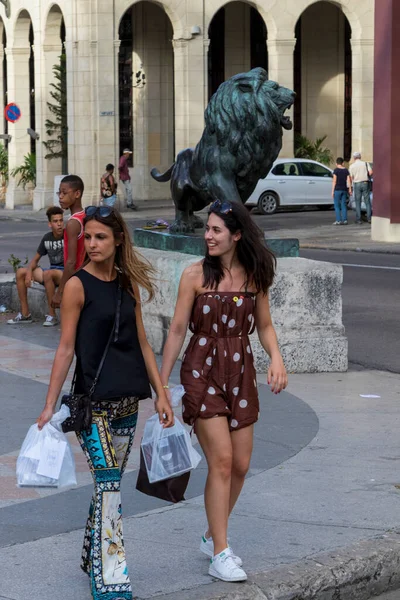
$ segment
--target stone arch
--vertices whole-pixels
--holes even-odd
[[[334,156],[343,156],[348,162],[351,152],[352,120],[352,50],[351,46],[352,30],[351,24],[342,8],[341,3],[329,0],[307,1],[307,7],[300,13],[295,29],[296,45],[294,55],[294,88],[297,95],[294,111],[294,133],[303,135],[312,140],[326,136],[325,145],[330,148]]]
[[[184,37],[185,28],[181,19],[177,13],[167,3],[151,0],[144,0],[154,4],[163,10],[168,17],[172,26],[174,40]],[[117,30],[115,33],[115,39],[118,39],[118,31],[120,27],[122,19],[127,11],[129,9],[143,0],[121,0],[118,7],[116,10],[116,26]]]
[[[247,4],[256,10],[260,15],[264,22],[268,32],[268,35],[272,37],[276,37],[277,29],[276,21],[271,11],[266,11],[263,6],[255,2],[252,2],[248,0],[240,0]],[[220,9],[224,7],[228,4],[236,0],[224,0],[217,5],[219,6],[212,5],[215,10],[208,12],[206,8],[205,19],[205,32],[209,30],[210,25],[213,19]]]
[[[54,3],[50,7],[48,11],[47,16],[44,22],[44,44],[48,46],[55,46],[59,44],[61,38],[60,34],[62,25],[64,21],[64,18],[62,10],[58,4]]]
[[[18,14],[15,21],[14,32],[14,48],[24,48],[29,49],[31,45],[30,42],[30,33],[33,22],[30,14],[27,9],[22,9]]]
[[[320,2],[327,2],[333,5],[345,15],[350,25],[352,33],[352,39],[361,39],[361,32],[362,28],[360,19],[357,13],[357,6],[355,3],[344,0],[297,0],[296,5],[297,12],[293,14],[292,29],[293,33],[294,33],[297,22],[306,9]]]
[[[150,176],[150,168],[156,165],[165,171],[175,159],[174,61],[173,41],[173,25],[169,16],[161,4],[147,0],[141,0],[130,5],[120,22],[118,36],[120,41],[119,54],[119,143],[120,153],[127,147],[134,152],[132,158],[134,197],[140,199],[155,197],[164,192]]]
[[[268,71],[268,53],[267,40],[269,33],[266,23],[256,6],[250,2],[239,0],[231,0],[222,5],[214,15],[209,24],[207,32],[209,38],[208,61],[208,94],[209,98],[214,94],[221,83],[238,73],[247,71],[255,67],[262,67]]]

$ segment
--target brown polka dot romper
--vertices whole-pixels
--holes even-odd
[[[197,418],[209,418],[226,415],[228,419],[231,430],[236,430],[247,426],[258,421],[259,405],[256,377],[251,346],[248,336],[255,330],[255,320],[254,315],[256,295],[248,292],[205,292],[196,297],[192,311],[190,329],[193,333],[185,353],[181,369],[181,380],[186,392],[183,398],[183,420],[192,426]]]

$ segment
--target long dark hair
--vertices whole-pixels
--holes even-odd
[[[111,213],[105,217],[100,216],[99,211],[90,216],[86,216],[84,220],[84,225],[91,220],[95,220],[103,224],[112,229],[114,237],[114,239],[121,242],[116,248],[115,263],[120,273],[120,281],[123,288],[132,292],[134,283],[143,288],[148,292],[148,297],[149,301],[153,298],[155,289],[154,282],[155,270],[149,262],[134,249],[132,241],[127,225],[119,212],[114,207]]]
[[[266,247],[263,233],[250,216],[249,212],[242,204],[237,202],[223,203],[216,201],[210,207],[208,215],[215,214],[223,220],[226,226],[232,234],[240,232],[242,236],[237,243],[236,249],[237,259],[244,268],[246,275],[246,287],[254,286],[257,292],[267,294],[275,276],[276,262],[275,255]],[[211,256],[207,250],[203,263],[203,288],[217,289],[225,274],[220,258]]]

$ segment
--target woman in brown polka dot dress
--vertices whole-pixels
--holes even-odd
[[[271,358],[267,379],[273,392],[278,393],[287,386],[287,377],[270,314],[268,291],[273,281],[275,270],[275,258],[265,246],[262,232],[258,228],[242,204],[216,201],[210,207],[205,236],[207,250],[205,258],[184,270],[180,283],[177,304],[165,347],[161,375],[165,387],[184,342],[188,325],[193,334],[184,355],[181,370],[181,382],[186,390],[183,399],[183,420],[193,426],[208,463],[208,475],[205,490],[205,506],[209,526],[201,541],[200,550],[211,558],[209,574],[225,581],[244,581],[247,577],[240,558],[232,552],[227,540],[228,518],[240,494],[251,459],[254,423],[258,420],[259,408],[256,376],[249,336],[256,328],[262,345]]]

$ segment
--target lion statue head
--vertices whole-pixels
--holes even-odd
[[[284,112],[291,107],[295,98],[294,92],[269,79],[266,71],[261,68],[256,68],[246,73],[238,74],[223,83],[212,97],[205,112],[205,130],[202,137],[209,143],[213,138],[218,151],[219,166],[222,171],[233,173],[242,202],[248,199],[259,179],[268,174],[282,147],[282,129],[292,129],[291,119]],[[210,160],[215,161],[215,154],[205,153],[206,163]],[[203,164],[206,169],[214,168],[212,164]],[[201,140],[199,146],[203,145]]]

